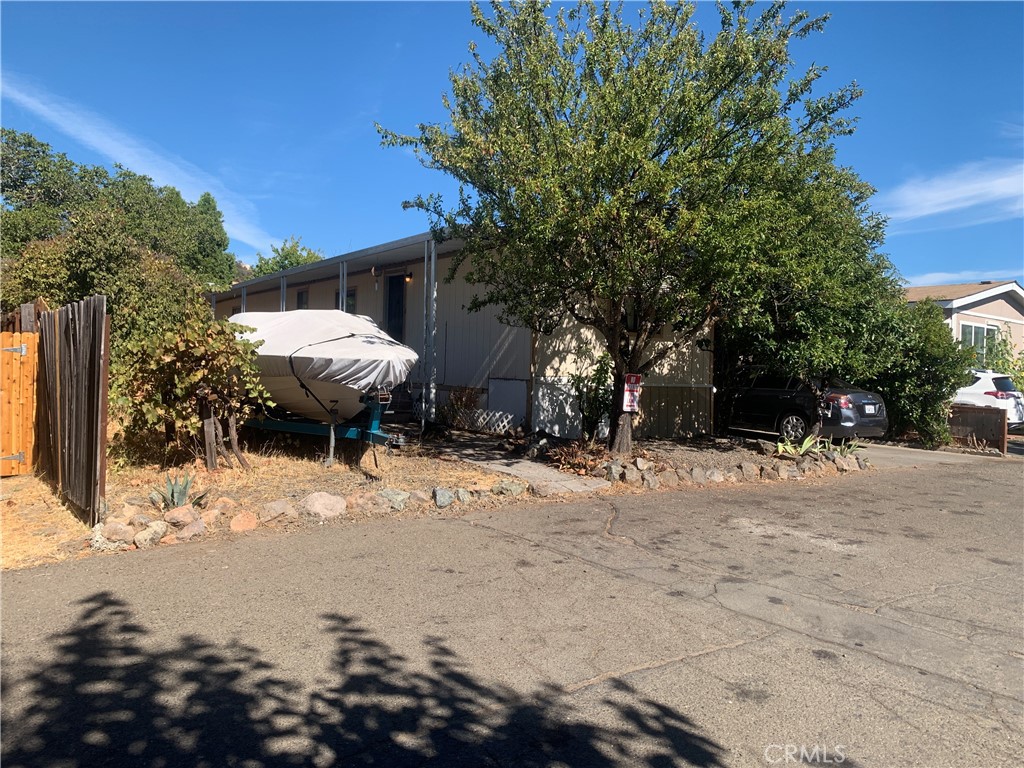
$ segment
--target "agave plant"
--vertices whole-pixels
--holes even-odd
[[[793,442],[788,439],[784,439],[778,442],[776,448],[776,455],[781,456],[802,456],[810,454],[816,454],[820,452],[821,446],[819,439],[816,435],[809,435],[799,444]]]
[[[157,489],[148,496],[156,508],[173,509],[190,503],[195,507],[201,507],[205,500],[208,490],[196,495],[190,499],[189,494],[195,477],[185,472],[183,477],[177,475],[172,479],[169,472],[166,477],[166,489]]]

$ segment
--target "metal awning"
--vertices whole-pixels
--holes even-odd
[[[437,281],[436,262],[438,254],[445,255],[458,251],[462,245],[461,241],[451,240],[436,244],[430,231],[325,259],[321,261],[236,283],[227,290],[207,294],[214,309],[219,301],[241,299],[241,311],[246,311],[246,298],[249,293],[255,294],[277,289],[280,293],[280,310],[285,312],[287,287],[310,282],[338,279],[339,301],[343,302],[347,292],[347,280],[349,275],[368,273],[375,268],[383,268],[418,263],[422,258],[424,269],[424,344],[423,357],[426,375],[423,385],[423,420],[434,419],[436,412],[436,350]]]

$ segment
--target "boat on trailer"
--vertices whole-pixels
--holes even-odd
[[[254,329],[240,334],[251,342],[261,342],[256,350],[261,382],[278,408],[321,424],[336,425],[352,420],[372,403],[389,402],[391,390],[405,381],[418,359],[415,351],[393,339],[366,316],[351,314],[338,310],[306,310],[279,312],[244,312],[231,316],[231,322]]]

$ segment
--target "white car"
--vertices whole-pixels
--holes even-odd
[[[974,380],[972,384],[957,391],[953,401],[956,404],[976,405],[1002,408],[1007,411],[1008,427],[1016,427],[1024,423],[1024,395],[1018,390],[1010,377],[990,370],[972,370]]]

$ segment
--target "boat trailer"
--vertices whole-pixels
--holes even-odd
[[[402,443],[401,436],[390,434],[381,430],[381,419],[391,401],[391,391],[383,388],[375,392],[364,394],[360,399],[367,407],[356,416],[348,421],[337,423],[337,410],[330,409],[331,419],[330,424],[315,421],[301,417],[289,418],[261,418],[251,419],[246,422],[247,426],[263,429],[295,434],[328,436],[328,455],[324,466],[332,466],[334,462],[336,440],[357,440],[363,443],[369,443],[372,449],[381,444],[386,447],[386,452],[390,455],[391,448]],[[376,454],[374,449],[374,460],[376,466]]]

